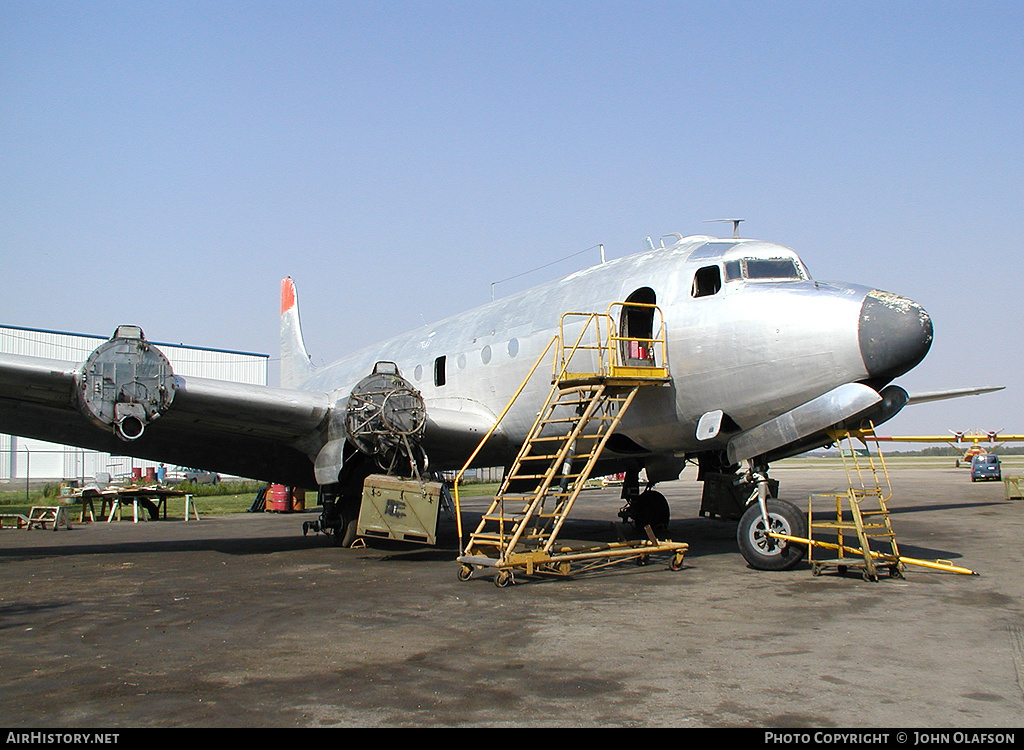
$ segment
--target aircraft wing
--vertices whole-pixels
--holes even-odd
[[[995,386],[993,387],[982,387],[951,389],[910,394],[907,405],[961,397],[973,395],[979,395],[1004,389],[1006,386]]]
[[[874,439],[879,441],[900,442],[942,443],[948,443],[957,442],[956,435],[949,434],[944,436],[939,435],[931,436],[921,435],[923,436],[875,436]]]
[[[947,443],[999,443],[1024,441],[1024,435],[1010,434],[1005,435],[997,432],[990,433],[958,433],[945,435],[923,436],[875,436],[877,440],[894,442]]]
[[[154,375],[136,362],[130,375],[125,376],[125,356],[96,357],[115,338],[98,348],[84,364],[0,353],[0,432],[105,452],[194,467],[297,486],[315,487],[309,450],[316,450],[330,410],[329,394],[240,384],[203,378],[173,375],[169,369]],[[149,398],[132,395],[132,389],[145,390]],[[111,396],[112,383],[120,389]]]

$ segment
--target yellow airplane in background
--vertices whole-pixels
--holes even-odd
[[[996,430],[986,432],[952,432],[947,436],[940,435],[926,436],[876,436],[877,441],[931,443],[945,443],[961,452],[961,457],[956,462],[956,466],[960,468],[962,460],[970,468],[972,458],[977,455],[987,455],[990,451],[981,444],[985,443],[990,445],[998,443],[991,450],[995,450],[1008,442],[1017,442],[1024,441],[1024,435],[1016,434],[1002,435]]]

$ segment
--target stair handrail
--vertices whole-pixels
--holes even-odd
[[[668,376],[667,334],[663,311],[657,304],[633,302],[613,302],[608,307],[606,314],[608,322],[608,344],[610,365],[613,375],[616,368],[631,367],[621,361],[621,351],[619,344],[623,342],[635,342],[639,344],[647,344],[652,353],[651,361],[655,363],[652,367],[642,369],[655,369],[663,371],[664,376]],[[651,337],[624,336],[620,334],[615,334],[613,329],[614,321],[613,309],[626,307],[652,310],[652,322]],[[652,354],[660,348],[660,359]],[[655,364],[660,361],[660,365]]]
[[[554,335],[536,360],[526,376],[501,413],[483,437],[453,480],[453,500],[455,511],[460,550],[464,550],[462,542],[463,535],[459,494],[459,486],[463,477],[483,448],[493,435],[526,387],[540,365],[558,339],[558,335]]]
[[[842,462],[848,478],[850,490],[854,490],[853,478],[855,474],[862,490],[866,490],[865,473],[869,470],[882,502],[888,501],[893,495],[892,486],[883,453],[871,420],[867,420],[856,428],[846,427],[830,431],[830,436],[839,448]],[[867,454],[867,468],[863,467],[857,457],[853,442],[856,438],[863,444]],[[846,456],[842,444],[845,439],[849,447],[850,456]],[[869,440],[875,444],[875,454],[872,454]],[[885,483],[884,488],[879,478],[879,470]]]
[[[558,338],[561,343],[559,350],[558,358],[553,369],[553,381],[565,380],[569,374],[569,368],[575,355],[581,351],[596,351],[598,362],[597,371],[586,375],[606,375],[608,371],[605,361],[605,351],[610,349],[602,343],[601,323],[607,316],[599,313],[567,312],[560,317]],[[565,329],[567,320],[575,317],[582,317],[586,319],[573,345],[567,349],[565,345]],[[582,343],[592,324],[594,325],[595,343],[586,345]]]

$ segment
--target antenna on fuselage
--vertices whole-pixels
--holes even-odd
[[[599,249],[602,265],[606,262],[605,244],[599,244],[584,249],[560,259],[537,267],[533,269],[491,283],[491,301],[494,302],[494,289],[496,285],[504,282],[522,277],[535,271],[540,270],[577,256],[595,249]]]
[[[739,239],[739,224],[745,219],[718,219],[714,220],[705,220],[705,223],[718,222],[722,222],[727,223],[731,222],[733,225],[733,238]]]

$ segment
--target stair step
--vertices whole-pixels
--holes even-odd
[[[486,521],[503,521],[514,524],[520,523],[525,520],[532,519],[556,519],[561,517],[565,514],[556,512],[538,513],[529,514],[524,512],[519,513],[500,515],[485,515],[480,518]]]

